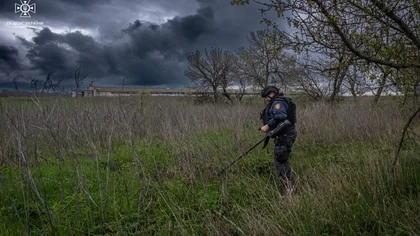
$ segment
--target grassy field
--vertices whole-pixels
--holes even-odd
[[[197,104],[183,99],[144,97],[125,98],[60,99],[48,98],[41,100],[0,99],[0,235],[251,235],[420,235],[420,143],[418,135],[420,127],[417,117],[402,150],[395,172],[391,172],[395,150],[408,114],[390,100],[373,107],[370,102],[343,102],[334,105],[322,103],[298,102],[298,136],[291,159],[297,181],[297,191],[291,198],[281,195],[279,180],[275,173],[272,154],[273,142],[264,151],[259,146],[237,163],[221,178],[215,174],[261,138],[259,115],[264,103],[257,99],[234,105],[220,104]]]

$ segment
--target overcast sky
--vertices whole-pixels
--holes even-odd
[[[37,78],[40,87],[48,72],[53,71],[52,80],[64,79],[62,84],[69,88],[75,87],[74,72],[77,67],[82,66],[82,74],[89,74],[88,78],[94,77],[94,84],[100,86],[121,86],[124,76],[126,86],[137,86],[182,87],[190,85],[189,79],[184,76],[186,66],[185,53],[206,48],[219,47],[225,50],[234,51],[241,47],[248,46],[247,37],[251,31],[265,29],[266,25],[259,22],[262,18],[257,5],[231,6],[229,0],[31,0],[28,5],[36,4],[36,13],[29,12],[30,17],[21,17],[21,12],[15,13],[15,4],[21,5],[20,0],[0,0],[0,88],[13,88],[13,77],[22,89],[29,89],[30,79]],[[16,26],[20,22],[43,22],[43,25],[34,26]],[[269,18],[278,21],[273,13]],[[86,87],[89,83],[87,79],[82,86]]]

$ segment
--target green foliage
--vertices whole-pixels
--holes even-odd
[[[289,198],[281,194],[281,183],[275,172],[271,142],[264,151],[260,146],[238,161],[221,179],[214,174],[261,138],[262,134],[256,131],[259,120],[243,116],[249,112],[241,106],[237,117],[233,111],[225,120],[220,114],[224,107],[212,108],[212,113],[219,113],[215,124],[191,131],[187,135],[169,139],[170,129],[163,135],[137,136],[131,139],[122,132],[98,144],[71,147],[84,155],[72,155],[73,149],[44,145],[39,147],[39,159],[28,164],[0,166],[0,233],[7,235],[20,235],[24,234],[43,235],[57,234],[62,235],[260,235],[268,234],[279,235],[291,234],[300,235],[419,235],[420,189],[419,143],[414,141],[405,145],[395,173],[391,173],[391,154],[394,149],[393,136],[374,136],[370,139],[355,138],[345,132],[354,133],[356,129],[353,125],[349,131],[336,126],[331,132],[325,128],[338,119],[362,119],[361,111],[346,103],[332,107],[313,104],[319,113],[309,110],[311,104],[301,105],[302,120],[298,125],[299,135],[292,152],[291,157],[297,184],[296,194]],[[368,106],[360,109],[379,116],[378,121],[396,114],[390,104],[383,104],[384,114]],[[314,133],[322,124],[306,126],[307,122],[311,122],[321,115],[326,124],[321,133],[325,136]],[[344,139],[329,138],[336,132]],[[338,113],[350,110],[352,117]],[[237,108],[228,107],[226,113]],[[59,157],[57,149],[65,153]],[[234,123],[228,123],[232,118],[236,119]],[[89,150],[93,145],[98,150]],[[380,127],[388,133],[387,127]],[[187,109],[197,109],[190,105]]]
[[[246,4],[249,4],[249,0],[231,0],[231,5],[242,5],[242,6]]]
[[[275,196],[270,196],[275,190],[276,183],[263,183],[275,176],[270,152],[258,159],[252,154],[238,163],[239,172],[235,171],[225,180],[229,187],[223,191],[223,181],[200,179],[193,182],[180,176],[172,179],[149,179],[139,212],[138,204],[138,190],[145,187],[138,183],[133,161],[129,158],[131,150],[117,146],[114,158],[106,162],[103,158],[97,163],[92,160],[82,160],[77,169],[68,171],[57,163],[49,162],[31,168],[38,188],[47,201],[58,232],[82,232],[96,234],[113,234],[125,232],[168,234],[172,231],[182,234],[208,234],[209,232],[200,226],[207,216],[221,211],[235,219],[242,229],[247,227],[241,223],[241,217],[251,217],[256,208],[273,217],[282,217],[282,211],[269,213],[272,206],[279,207]],[[350,144],[324,147],[312,144],[296,146],[292,158],[299,181],[302,185],[295,199],[287,205],[296,215],[283,225],[288,231],[315,234],[356,234],[409,233],[406,223],[402,223],[404,219],[408,221],[408,225],[416,225],[413,218],[420,206],[415,200],[420,195],[420,169],[408,158],[401,164],[406,172],[395,183],[387,169],[379,163],[380,173],[365,167],[372,161],[384,162],[370,158],[360,159],[361,155],[376,155],[371,146],[358,143]],[[10,199],[3,199],[0,209],[1,218],[7,220],[1,223],[2,232],[9,232],[13,235],[13,228],[21,228],[16,223],[29,216],[31,220],[30,230],[34,233],[50,232],[54,229],[48,225],[48,214],[40,200],[25,202],[25,194],[30,195],[34,190],[25,183],[24,170],[2,167],[1,172],[3,176],[15,184],[6,185],[18,209],[14,210]],[[154,158],[162,158],[155,146],[138,151],[155,153]],[[216,142],[223,137],[217,133],[210,133],[209,138]],[[332,188],[332,196],[325,192],[324,188]],[[62,176],[68,176],[68,178],[59,177],[60,167]],[[410,156],[415,153],[408,152],[403,155]],[[81,184],[87,192],[81,191]],[[162,172],[162,167],[154,170]]]

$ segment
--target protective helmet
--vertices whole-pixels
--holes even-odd
[[[261,97],[263,97],[263,98],[268,96],[271,93],[269,92],[274,92],[275,94],[279,94],[279,89],[277,87],[273,86],[269,86],[265,87],[264,89],[262,89],[261,93]]]

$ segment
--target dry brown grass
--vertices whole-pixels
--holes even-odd
[[[223,180],[213,175],[263,136],[256,130],[260,127],[259,112],[264,106],[260,100],[233,105],[223,104],[194,104],[188,101],[169,98],[139,97],[120,98],[64,99],[51,99],[11,103],[3,100],[0,110],[0,168],[0,192],[6,196],[0,206],[0,216],[10,216],[16,230],[9,228],[7,232],[27,233],[34,230],[39,233],[62,233],[74,228],[83,233],[130,233],[184,234],[237,235],[340,234],[353,235],[365,232],[377,234],[386,229],[398,234],[398,226],[407,234],[415,232],[415,226],[420,224],[415,218],[420,206],[414,200],[418,195],[419,176],[413,163],[419,160],[414,154],[419,141],[408,141],[401,162],[394,177],[389,173],[393,152],[406,118],[396,103],[373,106],[367,103],[345,102],[333,105],[325,103],[298,103],[298,137],[292,155],[292,161],[296,174],[298,186],[297,195],[286,199],[278,190],[280,185],[273,169],[270,144],[267,151],[257,148],[233,167]],[[42,219],[41,223],[31,219],[30,214]],[[10,223],[0,221],[0,228]],[[16,175],[7,174],[19,170]],[[398,204],[406,204],[410,209]],[[392,215],[387,215],[388,207]]]

